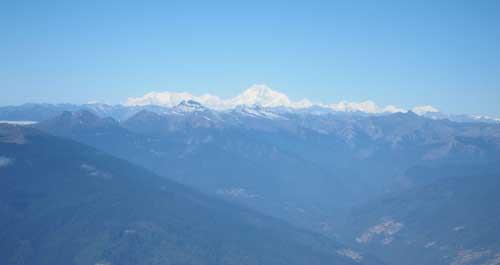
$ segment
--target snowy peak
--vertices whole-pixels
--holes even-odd
[[[291,101],[286,94],[275,91],[265,85],[253,85],[241,94],[230,100],[230,105],[235,106],[243,105],[248,106],[258,105],[265,107],[279,107],[302,108],[306,108],[312,106],[312,103],[306,99],[296,102]]]
[[[254,85],[242,93],[231,100],[232,105],[236,106],[243,105],[247,106],[258,105],[265,107],[270,107],[285,106],[290,105],[290,101],[287,95],[282,93],[271,90],[268,86],[264,85]]]

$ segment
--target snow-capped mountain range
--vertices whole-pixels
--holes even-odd
[[[374,101],[354,102],[343,101],[336,103],[324,104],[326,103],[314,103],[307,99],[296,101],[291,100],[286,94],[273,90],[266,85],[253,85],[242,93],[232,98],[224,99],[214,95],[206,94],[199,96],[184,92],[151,92],[141,97],[132,98],[128,98],[124,105],[129,106],[138,106],[155,105],[167,107],[173,107],[184,101],[192,100],[198,102],[207,107],[218,110],[232,109],[238,106],[252,106],[256,105],[268,108],[274,108],[283,107],[293,109],[305,109],[313,107],[320,107],[340,112],[362,112],[375,114],[376,113],[386,113],[407,112],[407,110],[391,105],[380,107]],[[432,106],[417,106],[411,110],[419,115],[432,112],[438,112],[439,110]]]

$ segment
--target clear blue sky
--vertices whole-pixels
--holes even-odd
[[[254,83],[264,83],[297,99],[304,97],[322,102],[373,100],[381,105],[392,104],[407,107],[429,103],[449,112],[500,115],[500,1],[467,0],[401,1],[374,0],[370,1],[163,1],[142,3],[138,1],[64,1],[27,1],[18,0],[0,2],[0,106],[28,102],[64,102],[81,103],[93,100],[115,103],[122,102],[129,96],[138,96],[153,90],[189,91],[196,94],[208,92],[225,97],[233,96]]]

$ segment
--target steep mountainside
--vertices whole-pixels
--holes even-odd
[[[74,139],[89,144],[114,155],[144,166],[162,175],[199,189],[209,194],[222,196],[229,199],[238,201],[278,217],[283,217],[300,224],[311,224],[310,217],[302,214],[300,209],[314,205],[321,206],[324,210],[311,214],[324,216],[335,209],[342,201],[332,199],[332,191],[335,197],[347,196],[347,190],[330,172],[292,153],[281,150],[277,146],[255,138],[253,134],[240,130],[227,128],[223,129],[197,128],[178,132],[164,133],[170,120],[153,113],[143,112],[135,116],[137,132],[132,132],[113,123],[95,122],[86,126],[85,120],[100,119],[92,113],[68,113],[36,125],[36,127],[53,134]],[[81,118],[92,115],[94,118]],[[148,124],[140,123],[144,119]],[[144,135],[144,131],[151,132]],[[102,126],[93,126],[98,123]],[[312,177],[303,178],[308,175]]]
[[[198,193],[190,189],[155,175],[143,169],[80,144],[50,136],[33,129],[8,125],[0,125],[0,254],[1,264],[162,264],[365,264],[379,264],[376,260],[319,236],[297,230],[279,221]]]

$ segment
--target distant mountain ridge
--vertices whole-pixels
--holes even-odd
[[[391,105],[380,107],[372,101],[358,102],[349,102],[343,101],[331,104],[313,103],[307,100],[294,101],[289,99],[287,95],[273,90],[264,85],[254,85],[236,97],[229,99],[224,99],[211,95],[196,96],[189,93],[165,92],[151,92],[140,98],[130,98],[122,105],[113,105],[98,103],[92,103],[79,105],[73,104],[27,104],[15,106],[0,107],[0,120],[8,120],[39,121],[51,118],[64,111],[88,110],[102,117],[111,117],[120,121],[126,120],[143,109],[161,114],[176,111],[180,113],[191,110],[193,104],[197,104],[201,108],[209,109],[216,112],[226,113],[239,109],[245,109],[251,112],[266,112],[268,117],[275,116],[281,113],[305,113],[319,115],[325,114],[354,115],[385,115],[395,113],[405,113],[410,111],[422,116],[434,119],[447,119],[459,122],[473,122],[500,123],[500,118],[483,115],[448,114],[440,112],[437,108],[428,105],[420,106],[407,110]],[[184,107],[191,102],[191,108]]]

